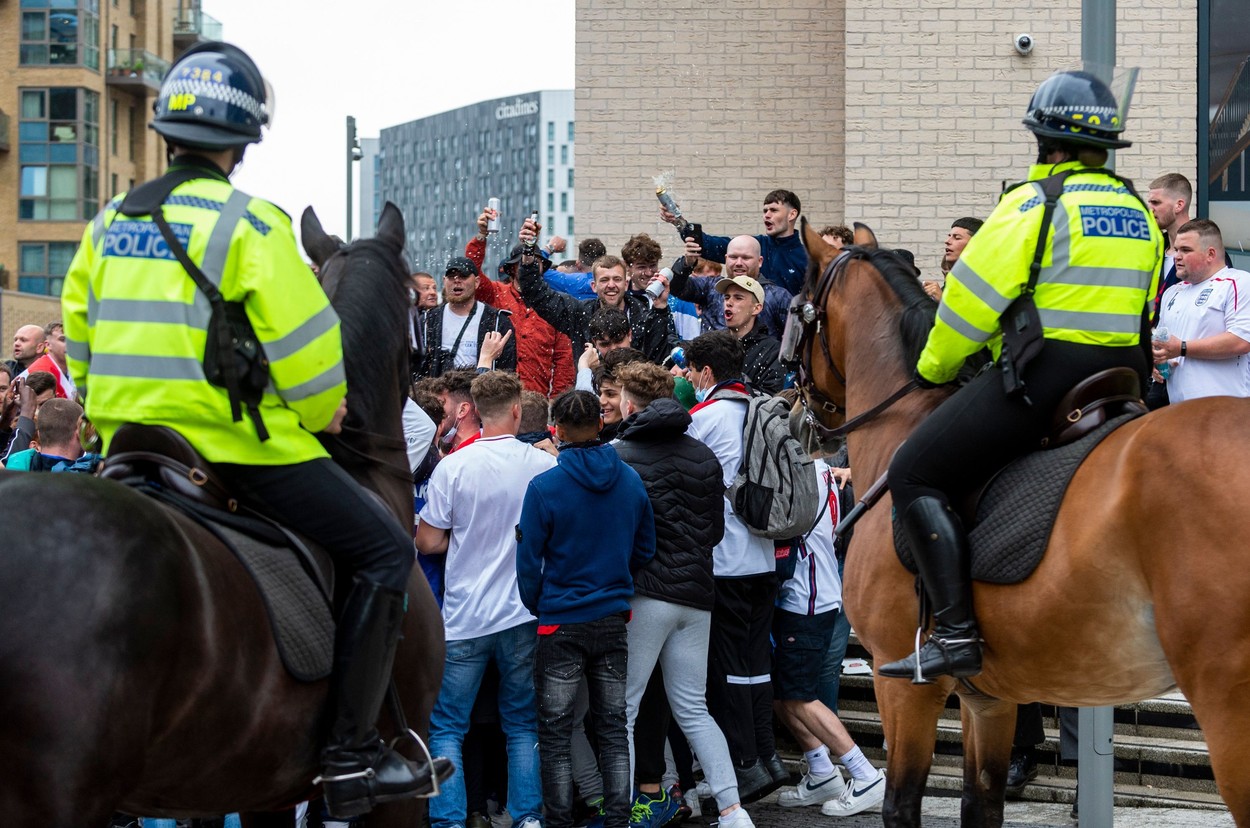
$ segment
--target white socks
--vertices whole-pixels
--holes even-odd
[[[877,776],[877,770],[870,762],[858,747],[854,746],[850,751],[838,758],[855,779],[862,781],[873,781]]]
[[[805,751],[804,755],[807,761],[809,773],[815,777],[828,777],[834,772],[835,768],[829,754],[828,748],[822,744],[813,750]]]

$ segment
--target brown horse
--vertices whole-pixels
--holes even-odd
[[[1100,706],[1148,699],[1177,687],[1186,695],[1206,736],[1217,785],[1238,826],[1250,826],[1250,587],[1250,512],[1243,503],[1250,488],[1250,400],[1213,397],[1169,407],[1130,422],[1109,435],[1080,466],[1064,498],[1045,555],[1035,573],[1017,585],[975,584],[974,602],[984,641],[984,667],[972,690],[946,678],[927,686],[878,676],[874,684],[888,746],[887,793],[882,815],[886,826],[917,826],[940,715],[952,690],[960,694],[965,749],[962,824],[1000,827],[1016,704],[1040,700],[1070,706]],[[804,363],[820,404],[810,410],[830,429],[877,406],[909,382],[927,331],[916,319],[932,321],[936,306],[909,271],[849,257],[833,268],[820,326],[811,325]],[[879,664],[906,656],[914,646],[917,601],[913,577],[894,555],[889,500],[870,509],[857,525],[845,572],[844,599],[853,627]],[[883,475],[898,444],[951,392],[937,389],[909,394],[847,436],[856,479],[865,484]],[[802,236],[812,261],[809,288],[829,268],[837,253],[804,223]]]
[[[4,524],[9,541],[0,557],[0,812],[20,828],[104,826],[115,811],[163,818],[278,811],[314,795],[329,682],[300,683],[289,676],[278,655],[264,605],[251,577],[230,551],[197,524],[121,484],[74,474],[0,473],[0,494],[9,507]],[[328,293],[341,318],[351,395],[349,426],[331,452],[353,458],[349,471],[379,494],[405,526],[412,526],[412,498],[399,422],[406,379],[406,269],[402,262],[403,222],[397,208],[386,206],[375,238],[331,251],[321,261]],[[442,678],[443,650],[440,615],[424,578],[416,571],[409,583],[409,605],[395,670],[407,721],[423,730]],[[376,812],[389,824],[415,825],[416,804],[405,803]]]

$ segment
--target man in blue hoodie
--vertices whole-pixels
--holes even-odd
[[[603,779],[605,828],[625,828],[630,823],[631,791],[626,723],[627,623],[633,587],[633,572],[645,565],[656,553],[653,505],[638,474],[619,459],[614,448],[599,441],[600,409],[598,398],[586,391],[568,391],[556,399],[551,408],[560,448],[557,467],[535,477],[529,483],[516,533],[518,590],[523,603],[539,620],[534,672],[546,828],[572,828],[573,779],[570,747],[575,697],[583,673],[587,681]]]

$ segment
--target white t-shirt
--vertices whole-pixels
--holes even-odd
[[[1199,283],[1179,282],[1166,290],[1160,304],[1160,325],[1166,327],[1171,335],[1187,341],[1197,340],[1229,331],[1244,340],[1250,341],[1250,273],[1226,267],[1214,275]],[[1173,363],[1167,385],[1169,400],[1173,403],[1209,396],[1250,397],[1250,354],[1224,359],[1180,358]]]
[[[406,397],[402,417],[402,422],[410,471],[415,472],[426,456],[437,433],[437,425],[410,397]]]
[[[515,529],[520,517],[525,492],[531,479],[556,465],[555,457],[521,442],[511,435],[476,439],[439,461],[430,479],[420,518],[435,528],[451,530],[446,562],[443,613],[446,641],[483,637],[535,620],[521,602],[517,586]]]
[[[724,484],[727,488],[737,475],[743,447],[743,425],[747,402],[732,400],[716,400],[696,407],[692,412],[692,422],[687,431],[688,435],[701,441],[711,449],[721,463]],[[714,577],[738,577],[775,572],[775,546],[773,540],[752,534],[742,519],[735,513],[727,496],[723,498],[726,529],[723,538],[713,551]]]
[[[827,505],[822,503],[822,511],[815,526],[805,539],[805,553],[801,553],[796,565],[794,576],[783,583],[779,589],[777,607],[801,615],[819,614],[841,608],[842,590],[835,552],[835,541],[833,530],[840,518],[837,484],[827,463],[822,459],[816,459],[813,464],[819,490],[828,494]]]
[[[460,337],[460,342],[453,359],[454,368],[476,367],[479,354],[478,343],[478,330],[483,309],[482,303],[475,301],[473,309],[467,318],[454,313],[449,303],[444,304],[442,311],[441,349],[449,353],[456,344],[456,339]]]

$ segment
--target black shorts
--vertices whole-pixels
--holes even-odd
[[[819,679],[823,663],[830,646],[834,628],[840,609],[810,616],[797,614],[777,608],[774,613],[772,632],[774,643],[774,652],[772,676],[773,696],[775,700],[813,701],[818,698]]]

